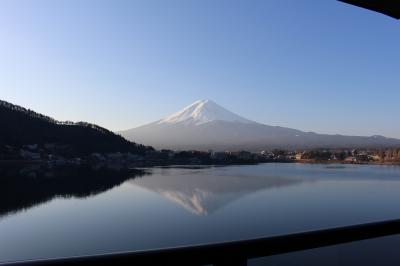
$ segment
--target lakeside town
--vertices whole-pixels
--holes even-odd
[[[38,145],[40,144],[31,144],[18,147],[7,145],[0,146],[0,162],[43,163],[47,163],[57,165],[81,165],[85,164],[99,167],[103,166],[113,168],[126,168],[171,165],[219,165],[242,164],[251,164],[272,162],[299,163],[335,163],[358,164],[400,164],[400,148],[384,149],[320,149],[298,150],[293,151],[280,149],[266,150],[259,152],[239,151],[235,152],[227,151],[198,151],[192,150],[188,151],[158,150],[150,149],[142,154],[135,154],[128,152],[100,153],[91,153],[87,155],[79,156],[68,153],[68,146],[64,145],[50,144]]]

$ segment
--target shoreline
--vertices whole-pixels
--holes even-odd
[[[366,162],[356,162],[338,161],[334,161],[314,160],[295,160],[292,162],[296,163],[307,164],[324,164],[328,165],[333,164],[354,165],[393,165],[400,166],[400,162],[378,162],[374,161]]]
[[[356,162],[325,160],[289,160],[281,161],[277,160],[269,161],[259,161],[225,162],[203,163],[186,163],[181,161],[169,162],[162,161],[158,162],[155,161],[151,162],[137,162],[139,163],[131,162],[132,163],[108,162],[97,163],[85,162],[78,163],[70,162],[65,162],[59,165],[56,161],[36,160],[0,160],[0,165],[37,165],[60,166],[72,166],[76,167],[83,166],[91,166],[96,167],[101,166],[107,168],[140,168],[163,167],[186,166],[229,166],[254,165],[268,163],[286,163],[309,164],[317,164],[332,165],[336,164],[341,165],[371,165],[394,166],[400,166],[400,162]]]

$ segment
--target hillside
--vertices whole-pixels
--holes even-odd
[[[116,134],[102,127],[93,124],[82,122],[75,123],[71,122],[61,122],[49,117],[10,103],[5,101],[0,101],[0,146],[9,145],[18,147],[31,144],[46,145],[56,145],[63,148],[63,152],[73,155],[84,155],[96,152],[130,152],[140,154],[151,148],[131,142]]]

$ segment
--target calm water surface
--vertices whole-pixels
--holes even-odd
[[[191,168],[184,167],[147,169],[150,174],[139,177],[130,176],[111,178],[101,177],[101,184],[93,185],[97,179],[92,177],[83,183],[82,177],[72,183],[51,178],[44,180],[32,179],[15,182],[0,180],[1,201],[0,206],[0,261],[70,256],[149,249],[251,238],[389,219],[400,218],[400,167],[390,166],[345,166],[294,164],[263,164],[252,166],[207,167]],[[313,251],[295,253],[289,256],[277,256],[262,260],[253,260],[254,265],[269,263],[273,265],[295,265],[301,262],[318,265],[324,261],[339,264],[346,262],[352,264],[360,263],[398,265],[400,261],[400,256],[395,256],[400,241],[398,237],[387,237],[376,240],[366,241]]]

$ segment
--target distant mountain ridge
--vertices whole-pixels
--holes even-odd
[[[0,145],[7,145],[20,146],[30,144],[36,144],[40,145],[49,144],[65,145],[69,153],[76,155],[83,155],[95,152],[122,152],[143,153],[150,148],[129,141],[118,135],[102,127],[92,124],[84,122],[72,123],[74,122],[61,122],[52,118],[14,104],[0,100]]]
[[[196,102],[173,114],[157,121],[143,126],[119,132],[120,134],[128,139],[137,141],[160,148],[183,150],[191,149],[206,150],[210,149],[215,150],[246,150],[257,151],[265,149],[280,148],[286,149],[317,148],[364,148],[400,146],[400,140],[381,136],[373,136],[369,137],[361,136],[354,136],[319,134],[312,132],[306,132],[294,129],[276,126],[265,125],[242,117],[222,107],[210,100],[201,100]]]

